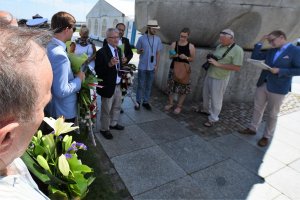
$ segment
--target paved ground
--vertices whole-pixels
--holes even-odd
[[[256,143],[262,134],[263,123],[256,136],[244,136],[237,133],[238,130],[246,126],[250,119],[252,108],[252,103],[225,103],[220,117],[222,121],[212,128],[203,128],[202,123],[206,120],[205,116],[192,112],[192,107],[198,104],[192,103],[185,106],[183,112],[179,115],[164,112],[163,108],[167,100],[167,96],[154,88],[152,101],[153,111],[150,112],[142,108],[136,112],[130,99],[126,97],[123,106],[125,113],[121,115],[121,123],[126,126],[124,131],[112,131],[114,140],[105,140],[100,133],[96,133],[97,138],[106,152],[117,172],[125,184],[133,199],[274,199],[300,199],[300,126],[299,122],[300,116],[300,95],[293,94],[288,97],[282,109],[275,135],[270,145],[265,148],[257,147]]]

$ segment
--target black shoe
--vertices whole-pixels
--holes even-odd
[[[134,107],[135,110],[139,110],[140,108],[140,103],[138,101]]]
[[[123,114],[124,112],[124,111],[121,107],[120,113]]]
[[[249,135],[254,135],[257,133],[249,128],[246,128],[246,129],[238,131],[240,134]]]
[[[145,108],[147,109],[145,110],[150,110],[148,111],[152,110],[152,108],[149,103],[144,103],[141,105]]]
[[[267,146],[269,142],[269,139],[265,137],[264,137],[260,139],[257,144],[258,146],[263,147]]]
[[[117,124],[114,126],[110,126],[110,129],[120,130],[124,130],[124,126]]]
[[[104,138],[109,139],[109,140],[113,138],[113,136],[109,130],[105,131],[101,131],[100,129],[100,133],[102,134]]]

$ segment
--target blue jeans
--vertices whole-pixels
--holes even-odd
[[[151,90],[154,78],[155,70],[150,71],[148,70],[138,70],[138,82],[136,96],[136,101],[139,103],[148,103],[150,98]]]

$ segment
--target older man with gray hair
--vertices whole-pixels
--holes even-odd
[[[0,30],[1,34],[0,41],[0,94],[0,188],[0,199],[28,199],[35,200],[48,199],[37,187],[24,163],[19,157],[24,153],[43,119],[44,115],[44,108],[51,98],[51,91],[52,75],[51,66],[46,54],[45,48],[40,45],[47,43],[50,36],[47,31],[31,30],[23,28],[13,27],[1,18],[0,21]]]
[[[103,85],[103,88],[97,88],[97,92],[101,97],[101,115],[100,120],[101,124],[100,133],[107,139],[112,139],[113,135],[111,134],[110,129],[121,130],[125,128],[118,124],[119,117],[121,108],[121,99],[122,93],[120,85],[121,83],[121,76],[122,62],[120,62],[122,57],[121,54],[121,50],[118,46],[119,40],[119,30],[115,28],[109,28],[106,33],[107,46],[106,44],[96,53],[95,68],[96,73],[100,79],[102,79],[101,85]]]
[[[239,71],[241,66],[243,62],[243,49],[234,42],[234,33],[231,29],[226,29],[220,32],[219,39],[220,44],[216,48],[212,55],[208,56],[208,61],[209,67],[204,81],[203,90],[203,106],[202,110],[197,110],[201,113],[208,115],[208,121],[202,124],[207,127],[212,127],[214,123],[219,120],[219,115],[221,111],[222,107],[223,98],[230,76],[231,71]]]

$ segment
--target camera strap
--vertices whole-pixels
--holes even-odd
[[[233,43],[225,52],[220,59],[217,60],[219,60],[223,59],[235,45],[235,43]]]

